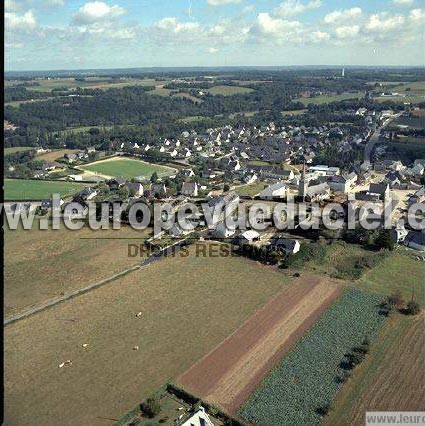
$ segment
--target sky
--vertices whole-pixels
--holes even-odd
[[[362,65],[397,65],[408,66],[425,65],[425,9],[423,0],[209,0],[114,0],[96,1],[74,0],[5,0],[5,71],[113,68],[219,66]]]

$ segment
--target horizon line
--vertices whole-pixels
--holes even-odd
[[[23,73],[74,72],[106,71],[157,70],[211,70],[234,69],[255,69],[284,70],[290,68],[329,69],[339,68],[352,69],[378,68],[385,69],[404,69],[423,68],[425,71],[425,67],[423,64],[413,65],[384,65],[370,65],[358,64],[354,65],[336,64],[311,64],[309,65],[245,65],[201,66],[194,65],[182,66],[152,66],[130,67],[103,67],[95,68],[91,67],[85,68],[65,68],[43,69],[8,70],[4,70],[4,74]]]

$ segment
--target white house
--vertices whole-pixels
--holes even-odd
[[[185,420],[181,423],[177,423],[181,426],[214,426],[214,425],[205,410],[201,405],[198,411],[197,411],[191,416],[186,420]]]
[[[286,196],[288,188],[285,184],[281,182],[277,182],[277,183],[271,185],[267,187],[260,192],[259,197],[263,199],[271,199]]]
[[[340,171],[339,167],[332,167],[325,165],[315,165],[317,166],[313,166],[309,167],[309,172],[315,173],[319,176],[330,176],[339,175]]]

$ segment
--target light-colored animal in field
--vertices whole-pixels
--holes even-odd
[[[133,350],[139,350],[139,346],[135,346],[134,345]]]
[[[88,347],[88,343],[86,343],[82,344],[83,349],[84,348],[87,348]]]
[[[138,312],[136,315],[136,317],[140,317],[142,314],[142,312]]]

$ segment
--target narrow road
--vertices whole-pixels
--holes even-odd
[[[400,116],[403,113],[398,113],[393,116],[387,119],[382,125],[383,126],[378,127],[369,139],[367,143],[366,143],[364,155],[364,165],[368,167],[371,165],[372,154],[373,154],[375,147],[380,141],[380,134],[383,129],[391,122]]]

